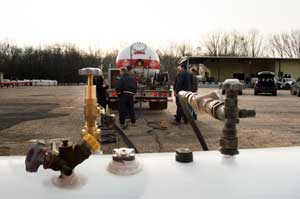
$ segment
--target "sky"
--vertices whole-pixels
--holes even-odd
[[[300,29],[300,0],[294,0],[0,0],[0,41],[7,41],[22,46],[31,45],[35,46],[59,43],[73,43],[84,49],[111,49],[124,47],[136,41],[141,41],[154,48],[164,48],[171,42],[185,42],[198,46],[202,38],[209,33],[216,32],[230,32],[234,31],[243,32],[254,29],[265,35]]]

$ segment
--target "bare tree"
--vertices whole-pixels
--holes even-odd
[[[218,51],[219,51],[219,55],[221,55],[225,56],[229,54],[230,52],[230,44],[231,46],[230,41],[231,43],[230,35],[226,33],[222,35]]]
[[[160,53],[162,54],[166,54],[170,56],[179,57],[185,56],[187,55],[191,55],[193,50],[192,45],[188,43],[183,43],[171,42],[164,48],[159,50]]]
[[[176,55],[179,56],[191,56],[192,54],[193,49],[191,44],[185,43],[180,43],[182,44],[177,44],[176,47],[176,51],[177,51]]]
[[[250,56],[252,57],[256,57],[261,56],[262,52],[262,35],[256,30],[252,30],[248,32],[248,38],[249,46]]]
[[[292,31],[289,33],[274,34],[271,39],[270,42],[270,48],[274,48],[275,53],[275,56],[278,55],[281,57],[298,58],[300,58],[300,30],[295,30],[297,31]]]
[[[187,44],[180,45],[174,42],[171,42],[167,47],[163,49],[157,50],[156,51],[160,59],[161,67],[162,70],[164,71],[168,71],[169,75],[171,79],[174,79],[176,75],[176,69],[175,69],[178,64],[179,59],[183,56],[187,55],[186,53],[190,50],[191,46],[185,45]]]
[[[204,42],[204,47],[205,47],[207,52],[205,53],[206,55],[215,56],[219,56],[219,50],[221,34],[219,33],[211,33],[213,34],[209,34],[207,39]]]
[[[117,56],[118,56],[119,52],[119,50],[118,49],[114,49],[112,50],[111,50],[105,53],[105,57],[104,55],[102,62],[103,66],[103,70],[106,71],[107,71],[109,67],[115,64]]]
[[[290,34],[291,42],[292,49],[294,56],[294,57],[299,58],[300,58],[300,30],[294,30],[296,31],[292,31]]]
[[[240,35],[239,38],[238,43],[239,41],[239,50],[237,54],[237,56],[249,56],[249,43],[247,39],[244,35]]]
[[[248,34],[244,34],[236,32],[228,33],[215,33],[208,35],[206,39],[204,40],[203,44],[205,51],[204,55],[217,56],[249,56],[256,57],[261,55],[262,53],[262,37],[258,32],[253,30],[254,31],[249,31],[249,33]]]
[[[274,56],[279,55],[280,57],[284,57],[284,45],[282,41],[281,40],[281,36],[279,35],[273,35],[270,41],[271,45],[271,48],[275,49],[273,50]]]
[[[232,33],[230,34],[226,33],[220,34],[222,33],[215,33],[208,35],[208,36],[206,40],[204,40],[204,46],[206,50],[206,55],[215,56],[240,56],[246,54],[244,53],[246,46],[247,42],[244,42],[244,36],[239,34],[240,33]]]

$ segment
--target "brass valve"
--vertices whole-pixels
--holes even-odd
[[[84,135],[89,134],[91,135],[98,140],[100,140],[100,130],[98,127],[97,122],[97,118],[101,116],[104,113],[102,109],[98,106],[97,102],[96,91],[96,87],[93,83],[93,77],[96,76],[100,76],[102,75],[102,71],[98,68],[84,68],[79,70],[79,75],[83,75],[88,77],[87,86],[86,85],[85,96],[85,107],[84,105],[85,124],[84,128],[82,130],[82,138],[83,138],[87,137]],[[100,147],[100,143],[98,147],[99,149]]]
[[[100,148],[100,130],[97,124],[97,118],[105,113],[104,109],[99,107],[97,103],[96,92],[96,88],[93,84],[93,77],[96,76],[102,75],[101,69],[95,68],[86,68],[79,70],[79,74],[88,76],[88,84],[86,88],[85,103],[84,111],[86,123],[82,130],[81,141],[77,144],[71,144],[68,140],[64,139],[57,149],[55,142],[52,143],[51,150],[48,150],[44,142],[39,142],[33,145],[27,154],[25,162],[26,167],[26,171],[31,172],[37,172],[38,169],[42,164],[45,169],[51,169],[55,171],[60,171],[61,175],[60,179],[64,180],[64,177],[72,175],[76,166],[81,163],[88,158],[94,152],[98,151]]]

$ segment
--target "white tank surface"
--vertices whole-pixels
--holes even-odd
[[[159,72],[160,70],[160,63],[159,58],[156,52],[145,44],[141,42],[136,42],[121,51],[118,55],[116,61],[116,66],[117,68],[126,67],[130,65],[137,74],[142,74],[146,77],[148,76],[152,77],[154,74]]]
[[[71,189],[55,187],[53,181],[59,173],[51,170],[45,170],[40,168],[38,173],[25,173],[24,156],[0,157],[0,184],[1,198],[6,199],[40,199],[44,198],[53,199],[59,198],[68,199],[115,199],[119,198],[126,199],[132,198],[163,199],[169,198],[174,199],[180,198],[195,199],[218,199],[222,198],[235,199],[263,199],[267,198],[274,199],[292,199],[300,198],[300,147],[291,147],[287,148],[277,148],[261,149],[241,150],[239,155],[232,157],[221,156],[218,151],[200,152],[194,152],[194,161],[191,163],[179,163],[175,161],[175,153],[143,154],[137,154],[136,157],[143,166],[142,171],[134,175],[126,176],[119,176],[108,172],[107,167],[111,159],[111,155],[94,155],[76,168],[76,173],[82,181],[81,186]]]

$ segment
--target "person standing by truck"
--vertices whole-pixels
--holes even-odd
[[[178,73],[175,79],[174,88],[174,92],[176,99],[176,101],[177,109],[175,118],[176,124],[179,124],[182,118],[186,124],[188,122],[186,117],[185,117],[178,98],[178,93],[181,91],[191,91],[191,85],[192,79],[191,74],[187,72],[187,66],[184,64],[183,64],[178,67]]]
[[[106,84],[104,78],[102,75],[100,76],[96,79],[96,86],[97,98],[98,104],[106,110],[107,100],[107,94],[106,94],[108,87],[107,82]]]
[[[197,92],[198,88],[197,73],[197,71],[195,67],[191,67],[189,70],[190,73],[192,77],[191,81],[192,79],[191,86],[191,91],[193,92]]]
[[[120,67],[120,73],[121,77],[116,83],[116,91],[118,95],[119,105],[119,120],[121,127],[122,128],[126,128],[125,123],[125,119],[127,114],[129,114],[130,118],[132,124],[135,124],[136,120],[134,110],[134,95],[136,94],[137,88],[137,84],[136,80],[129,75],[126,67],[122,67],[121,69]]]
[[[190,73],[192,78],[191,79],[191,91],[195,93],[197,93],[198,89],[197,71],[198,70],[194,67],[191,67],[189,70]],[[191,108],[193,107],[190,107],[192,114],[193,117],[196,121],[197,119],[197,115],[193,109]]]

